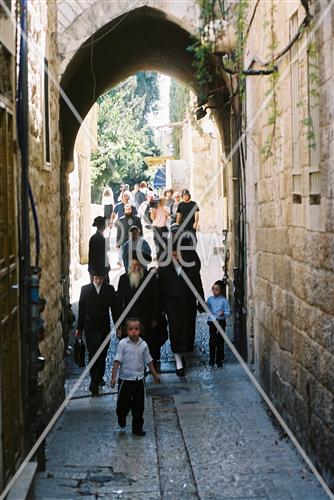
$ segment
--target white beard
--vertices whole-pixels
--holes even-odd
[[[131,288],[137,288],[140,282],[143,277],[144,272],[142,268],[139,272],[128,271],[128,273],[130,285]]]

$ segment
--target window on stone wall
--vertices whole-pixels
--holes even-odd
[[[299,45],[297,41],[291,46],[290,57],[290,69],[291,91],[291,111],[292,147],[292,189],[293,187],[292,200],[295,203],[301,203],[302,199],[301,186],[301,169],[300,146],[300,118],[299,107],[300,99],[299,76],[299,59],[298,55]],[[290,18],[289,31],[290,41],[295,36],[298,30],[298,11]]]
[[[50,125],[50,89],[48,67],[48,62],[46,58],[44,58],[44,69],[43,90],[43,94],[44,98],[43,103],[44,110],[43,108],[44,142],[44,162],[47,167],[51,165],[51,148]]]
[[[292,199],[293,203],[300,204],[302,203],[302,193],[301,174],[293,174],[292,177],[292,193],[293,191]]]
[[[319,64],[317,51],[313,48],[315,41],[313,37],[312,37],[307,59],[308,79],[308,94],[309,132],[308,137],[310,173],[309,174],[309,200],[311,205],[319,205],[321,200],[320,179],[320,174],[319,170],[320,162],[320,126],[319,103],[318,87],[319,79]]]
[[[309,196],[310,204],[313,205],[320,205],[321,199],[320,178],[320,173],[321,172],[318,171],[314,172],[310,172],[309,177]]]

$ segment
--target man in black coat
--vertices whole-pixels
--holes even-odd
[[[93,226],[97,228],[96,233],[92,235],[89,241],[88,268],[89,274],[90,274],[91,282],[94,274],[104,276],[106,281],[109,283],[109,278],[108,274],[110,269],[109,262],[107,254],[107,249],[106,240],[103,235],[105,227],[105,217],[99,216],[94,219]]]
[[[129,231],[130,227],[134,225],[138,227],[140,232],[140,237],[143,234],[141,221],[139,217],[133,214],[133,208],[131,204],[126,204],[124,207],[124,216],[121,217],[116,221],[115,226],[117,229],[116,242],[116,246],[118,250],[118,265],[122,265],[122,252],[125,244],[129,238]]]
[[[172,352],[174,353],[176,364],[176,374],[179,376],[184,376],[184,371],[182,354],[194,351],[195,332],[197,308],[202,311],[201,306],[197,304],[197,298],[182,275],[184,273],[200,296],[204,299],[204,293],[198,263],[195,261],[188,267],[190,263],[185,261],[180,250],[174,249],[172,252],[172,261],[165,266],[163,262],[159,267],[159,289],[161,296],[162,309],[167,315],[170,340]]]
[[[78,318],[76,335],[81,337],[83,330],[85,334],[86,342],[89,355],[89,361],[91,360],[109,333],[110,331],[110,308],[114,324],[119,316],[119,308],[117,296],[113,286],[106,283],[103,276],[94,274],[92,283],[82,287],[79,302]],[[90,370],[91,380],[89,389],[93,395],[98,395],[98,389],[99,385],[104,385],[103,379],[105,368],[105,363],[109,345],[108,343]]]
[[[158,297],[157,278],[155,274],[149,279],[127,314],[127,318],[136,317],[140,319],[143,329],[142,338],[147,342],[155,367],[160,356],[160,347],[159,340],[155,334],[158,317]],[[117,292],[120,306],[122,311],[125,309],[149,274],[155,271],[147,271],[141,262],[139,257],[133,252],[131,263],[127,272],[120,276]],[[145,261],[150,260],[150,256],[144,254]]]

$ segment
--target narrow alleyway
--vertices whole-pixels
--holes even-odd
[[[46,471],[37,475],[35,499],[42,500],[83,498],[89,500],[100,498],[137,500],[162,499],[293,499],[314,500],[328,498],[289,441],[273,423],[264,404],[242,369],[228,349],[225,366],[220,370],[208,367],[206,350],[207,338],[206,315],[198,315],[196,353],[188,362],[185,379],[179,379],[174,372],[174,365],[167,360],[162,366],[161,385],[156,386],[148,375],[145,420],[146,437],[142,438],[133,436],[130,431],[130,417],[126,431],[118,429],[115,412],[116,398],[115,391],[105,386],[103,396],[92,398],[87,390],[88,378],[68,406],[47,439],[47,458]],[[210,292],[211,283],[217,278],[218,256],[212,256],[209,266],[203,265],[202,274],[206,295]],[[67,389],[74,383],[79,371],[68,364],[69,375]],[[227,331],[232,335],[232,324],[230,320]],[[111,353],[109,353],[108,372],[111,365]]]

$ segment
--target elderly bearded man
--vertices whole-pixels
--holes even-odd
[[[143,328],[142,338],[147,342],[153,361],[156,367],[157,361],[160,357],[160,349],[159,340],[156,335],[154,330],[157,324],[158,314],[158,297],[157,278],[154,270],[147,271],[141,262],[140,256],[133,252],[128,272],[124,273],[120,278],[117,292],[121,310],[124,310],[131,301],[147,277],[147,281],[131,308],[128,312],[127,317],[139,317]],[[150,256],[143,254],[146,261],[150,261]],[[148,277],[148,273],[154,273],[153,277]]]

